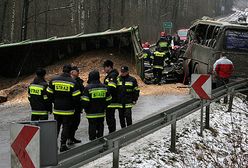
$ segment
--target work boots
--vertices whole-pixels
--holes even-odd
[[[81,140],[79,140],[75,138],[71,139],[68,140],[68,145],[72,145],[77,143],[81,143]]]
[[[69,149],[66,144],[61,144],[60,151],[60,152],[64,152],[68,150],[69,150]]]

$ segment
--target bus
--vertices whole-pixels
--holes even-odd
[[[234,73],[232,78],[248,78],[248,25],[244,23],[244,25],[236,23],[223,22],[212,20],[198,20],[189,29],[187,37],[188,41],[187,48],[185,52],[184,59],[184,66],[185,76],[189,79],[192,73],[201,74],[212,74],[213,70],[213,65],[217,59],[219,59],[221,54],[225,55],[229,59],[233,62],[235,69]]]

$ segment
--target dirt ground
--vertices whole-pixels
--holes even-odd
[[[159,86],[157,85],[145,85],[137,74],[135,68],[127,57],[116,52],[102,51],[93,51],[91,52],[86,52],[79,56],[62,61],[50,66],[46,67],[47,73],[46,78],[48,82],[54,75],[61,73],[63,65],[70,63],[77,65],[80,69],[81,74],[80,77],[84,80],[86,85],[88,74],[90,70],[97,69],[101,71],[101,80],[103,80],[105,76],[102,66],[104,60],[109,59],[113,60],[115,67],[118,71],[123,64],[129,66],[130,74],[137,79],[141,91],[141,95],[137,104],[133,110],[133,115],[134,123],[162,109],[171,107],[190,98],[187,94],[189,89],[177,87],[180,84],[168,84]],[[27,97],[27,88],[29,84],[33,79],[35,75],[34,74],[17,79],[0,78],[0,95],[2,94],[8,95],[8,102],[0,104],[0,111],[1,115],[0,126],[0,167],[10,167],[10,152],[9,138],[10,124],[14,122],[27,121],[30,119],[30,106]],[[88,127],[86,118],[83,114],[81,123],[77,135],[82,141],[84,143],[88,142],[87,129]],[[107,134],[107,126],[105,123],[105,134]],[[116,129],[120,129],[119,124]],[[52,115],[48,118],[53,119]]]
[[[104,80],[105,74],[102,67],[104,60],[109,59],[114,62],[114,66],[118,71],[122,65],[127,65],[130,70],[130,74],[136,78],[138,82],[139,86],[141,90],[141,95],[151,95],[174,94],[187,94],[189,89],[181,87],[177,84],[155,85],[146,85],[137,74],[134,66],[131,61],[131,59],[122,54],[118,53],[118,51],[90,51],[81,54],[80,56],[61,61],[53,65],[46,67],[47,73],[46,79],[49,81],[53,76],[61,73],[63,65],[70,63],[79,67],[80,69],[80,77],[86,82],[83,84],[86,84],[89,72],[94,69],[98,69],[100,72],[102,82]],[[26,97],[26,91],[29,84],[33,79],[35,75],[34,74],[28,76],[17,79],[11,79],[0,77],[0,95],[8,95],[8,100],[15,100],[19,101]]]

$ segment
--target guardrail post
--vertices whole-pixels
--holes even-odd
[[[204,107],[204,103],[202,99],[201,100],[201,112],[200,125],[200,134],[198,135],[203,136],[203,117]]]
[[[113,168],[119,168],[119,141],[115,141],[114,144],[113,159]]]
[[[206,110],[205,123],[205,128],[208,129],[210,128],[210,122],[209,124],[210,120],[210,103],[207,107],[206,105]]]
[[[170,151],[172,152],[176,152],[176,119],[171,125],[171,144]]]
[[[234,89],[231,90],[231,91],[229,103],[228,110],[230,113],[232,110],[233,101],[234,95]]]

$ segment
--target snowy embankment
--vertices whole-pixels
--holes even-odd
[[[239,18],[243,18],[246,17],[246,23],[248,23],[248,8],[243,11],[236,8],[233,8],[234,13],[228,16],[224,17],[218,19],[218,21],[222,21],[235,22],[239,20]]]
[[[177,134],[178,139],[176,145],[177,153],[172,153],[168,150],[170,146],[170,137],[168,136],[161,139],[161,133],[157,132],[152,135],[152,139],[150,138],[142,141],[147,143],[140,144],[139,148],[135,148],[134,153],[129,154],[125,152],[121,154],[120,163],[120,167],[134,167],[141,168],[164,167],[246,167],[248,164],[248,102],[245,102],[243,96],[234,98],[233,112],[227,112],[228,106],[229,105],[213,103],[210,108],[211,116],[210,118],[211,130],[204,130],[204,136],[202,137],[198,136],[200,125],[199,116],[190,122],[183,124],[183,128]]]

